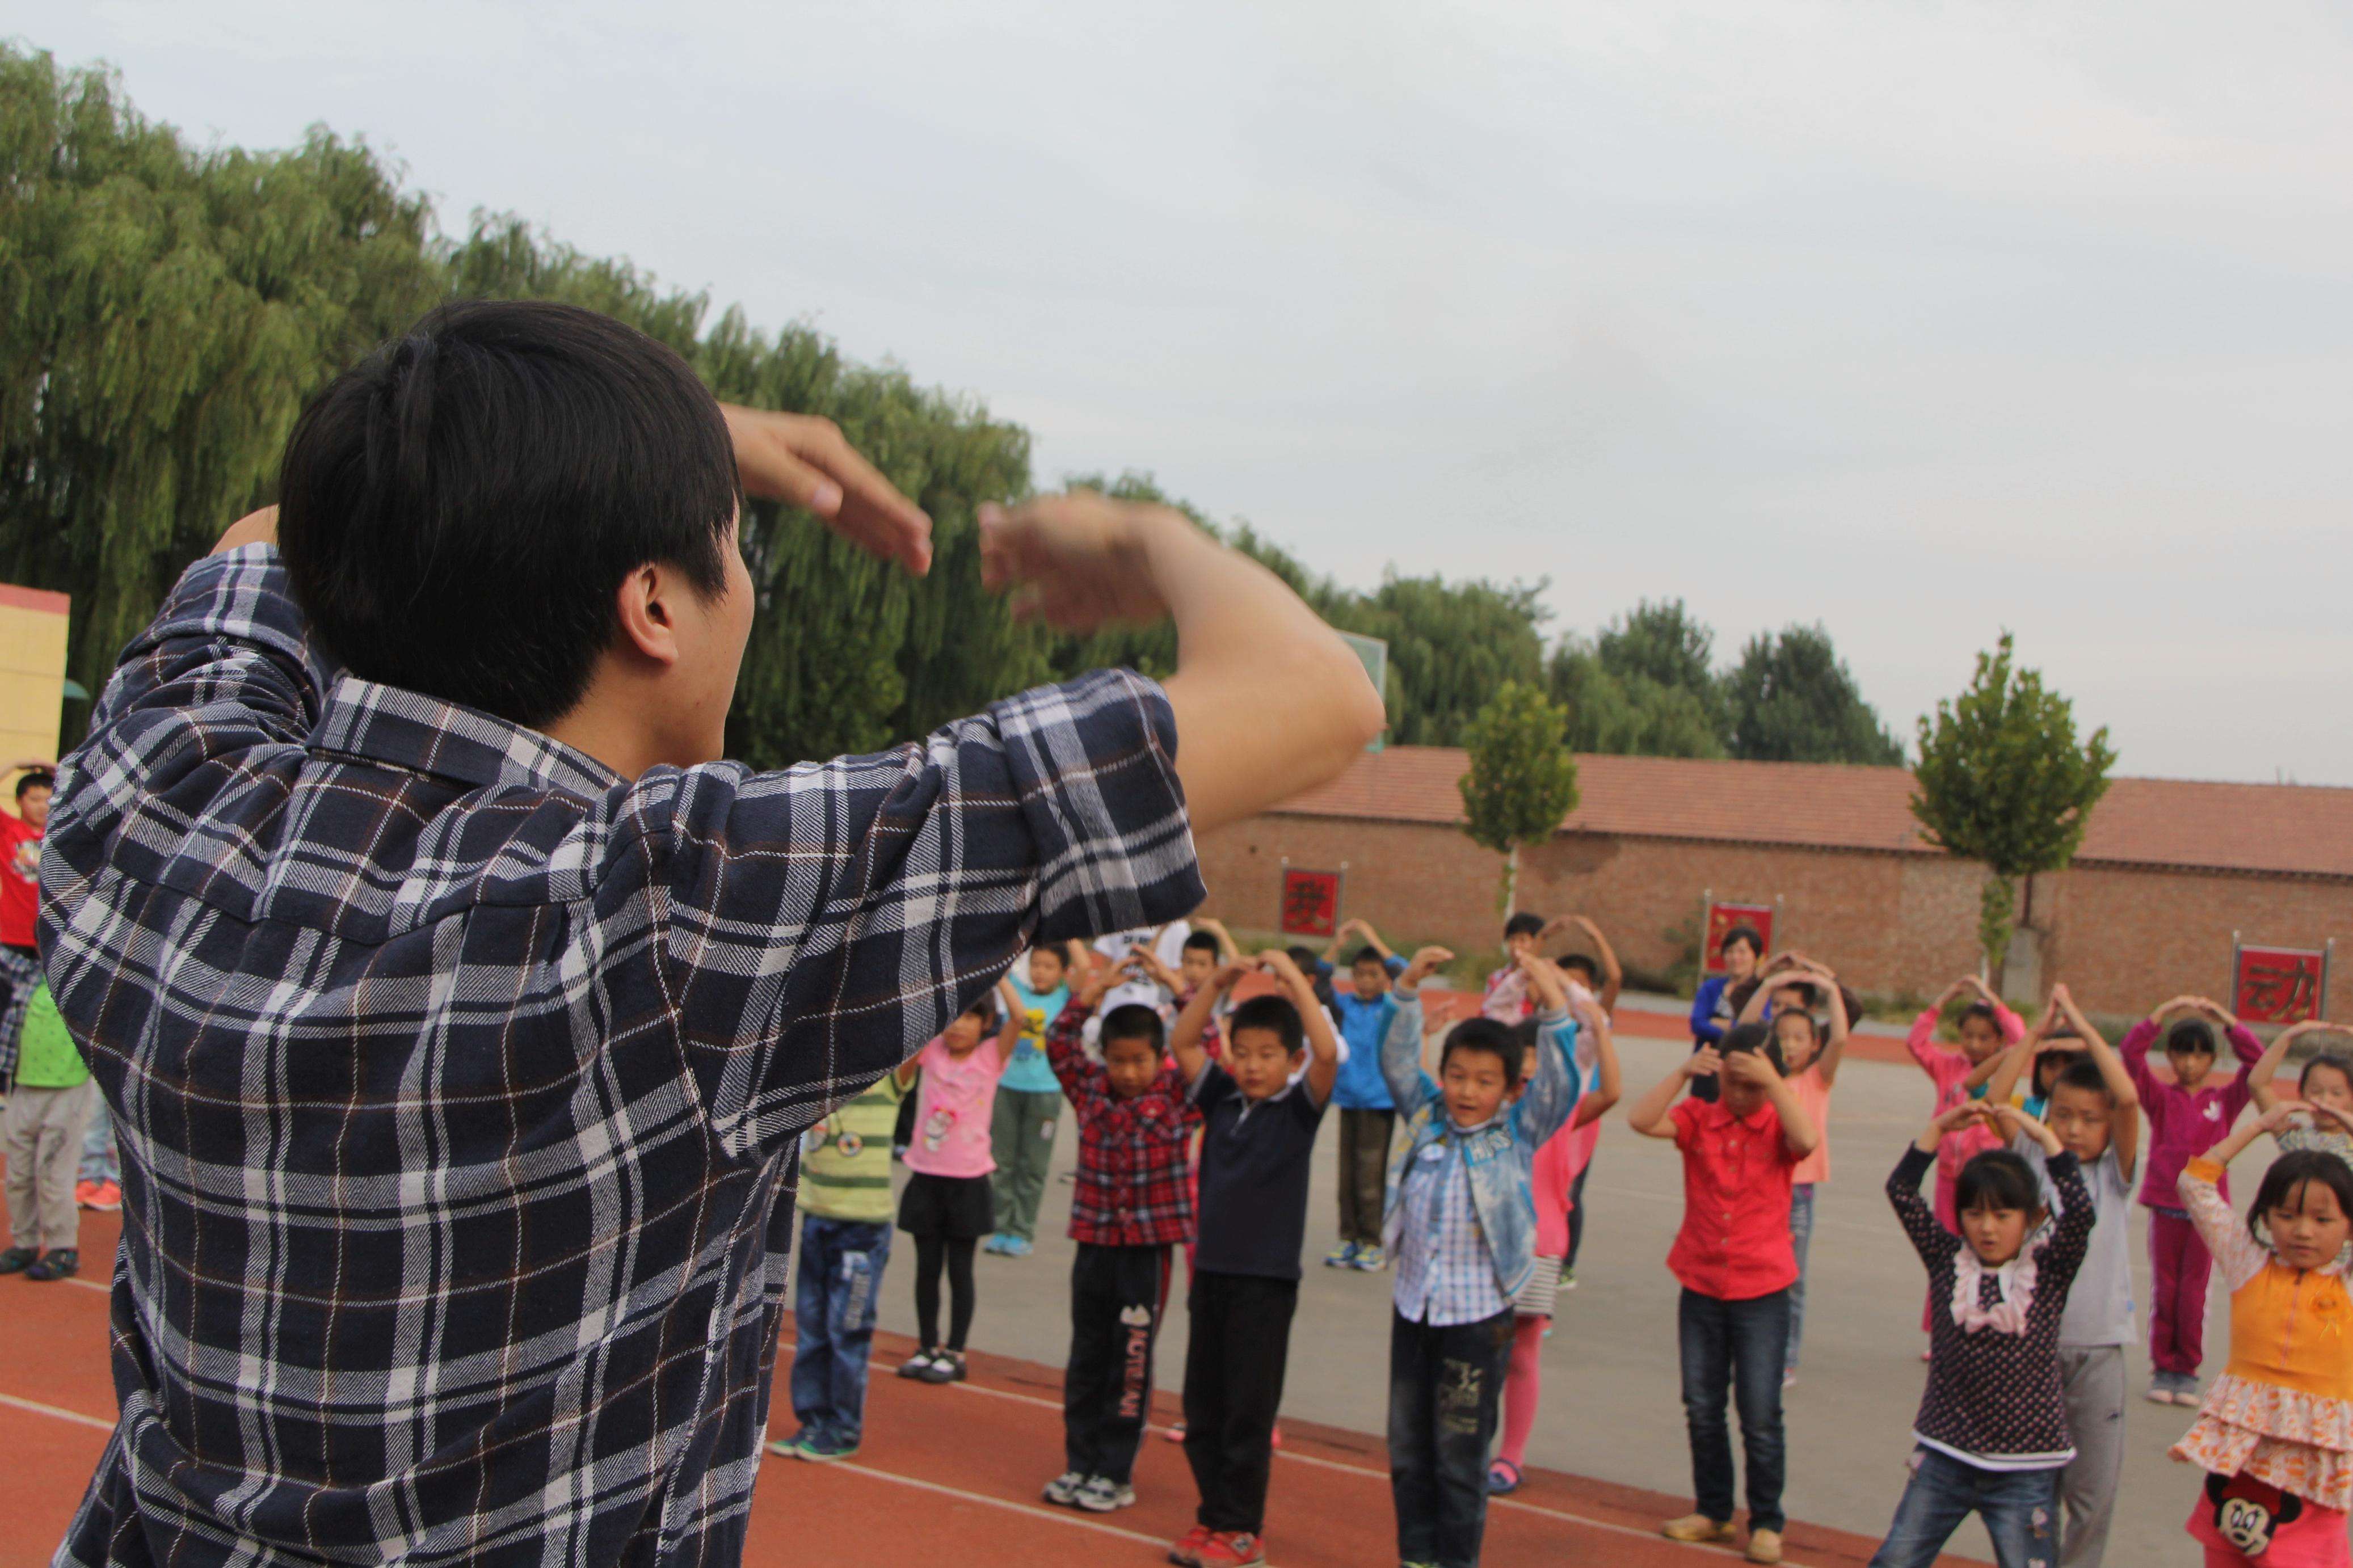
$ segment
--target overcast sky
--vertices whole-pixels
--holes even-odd
[[[1717,629],[1721,658],[1757,630],[1820,619],[1900,735],[2005,627],[2087,722],[2109,724],[2126,773],[2353,784],[2353,14],[2341,5],[1838,4],[515,4],[0,3],[6,30],[69,61],[111,61],[140,108],[202,140],[277,147],[320,121],[394,153],[453,229],[477,206],[516,211],[591,253],[617,253],[769,325],[808,318],[860,359],[892,358],[1035,432],[1038,478],[1141,467],[1215,516],[1240,517],[1353,584],[1396,572],[1550,579],[1554,629],[1589,630],[1642,596],[1681,595]]]

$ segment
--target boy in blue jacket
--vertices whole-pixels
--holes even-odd
[[[1324,1258],[1326,1266],[1377,1272],[1387,1262],[1382,1241],[1384,1184],[1397,1112],[1380,1065],[1382,1047],[1398,1008],[1390,985],[1406,966],[1367,921],[1354,919],[1342,925],[1325,957],[1335,958],[1352,932],[1362,940],[1349,962],[1349,985],[1336,992],[1332,1009],[1345,1047],[1331,1103],[1339,1114],[1338,1246]]]
[[[1388,1437],[1400,1561],[1438,1568],[1472,1568],[1478,1561],[1487,1500],[1485,1475],[1513,1336],[1515,1300],[1537,1269],[1531,1169],[1536,1150],[1566,1123],[1579,1096],[1567,989],[1556,966],[1538,959],[1526,965],[1537,998],[1537,1071],[1525,1087],[1520,1080],[1525,1048],[1514,1026],[1483,1016],[1461,1021],[1445,1037],[1437,1079],[1425,1068],[1419,984],[1453,954],[1436,947],[1421,949],[1397,984],[1398,1009],[1380,1054],[1384,1078],[1407,1129],[1387,1182],[1385,1237],[1395,1262]]]

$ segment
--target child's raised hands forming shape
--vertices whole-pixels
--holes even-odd
[[[1430,945],[1418,950],[1398,983],[1398,989],[1409,991],[1419,986],[1420,983],[1443,965],[1451,963],[1456,955],[1451,951],[1441,946]]]
[[[1988,1115],[1989,1121],[2009,1142],[2023,1131],[2043,1148],[2046,1156],[2055,1156],[2063,1151],[2057,1138],[2042,1121],[2019,1107],[2004,1102],[1991,1106]]]

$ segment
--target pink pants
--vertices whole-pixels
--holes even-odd
[[[2204,1321],[2212,1258],[2186,1215],[2152,1208],[2148,1234],[2154,1293],[2149,1317],[2149,1346],[2153,1367],[2158,1372],[2195,1376],[2202,1362]]]

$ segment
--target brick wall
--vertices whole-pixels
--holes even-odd
[[[1704,889],[1733,901],[1783,902],[1777,944],[1797,945],[1833,963],[1860,992],[1929,994],[1974,965],[1981,870],[1943,857],[1739,845],[1568,833],[1523,854],[1519,906],[1546,913],[1584,912],[1602,927],[1629,965],[1660,972],[1674,962],[1673,929],[1694,922]],[[2044,982],[2065,980],[2088,1011],[2128,1015],[2185,990],[2225,999],[2232,929],[2255,941],[2316,946],[2333,936],[2341,943],[2327,1016],[2353,1018],[2353,881],[2129,869],[2098,866],[2035,879],[2023,941],[2041,942]],[[1282,866],[1346,870],[1342,915],[1368,917],[1395,942],[1434,941],[1470,950],[1499,945],[1496,892],[1503,860],[1449,826],[1271,813],[1214,832],[1200,846],[1211,910],[1234,925],[1271,931],[1277,924]]]

